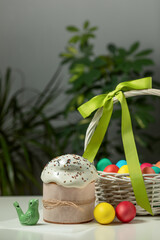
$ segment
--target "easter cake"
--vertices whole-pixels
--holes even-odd
[[[95,181],[98,176],[97,172],[94,166],[86,159],[80,156],[72,154],[68,154],[55,158],[48,163],[43,170],[41,176],[43,183],[43,217],[44,221],[54,223],[81,223],[90,221],[94,218],[93,213],[94,208],[95,204]]]

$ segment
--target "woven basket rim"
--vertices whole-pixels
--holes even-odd
[[[102,171],[97,171],[98,173],[102,173],[103,175],[107,175],[120,176],[129,176],[129,173],[122,173],[124,174],[110,172],[109,173]],[[142,176],[155,176],[159,175],[160,177],[160,174],[158,173],[153,174],[155,173],[151,174],[142,174]]]
[[[131,179],[128,173],[121,174],[115,173],[106,173],[102,171],[96,171],[100,174],[98,174],[98,179],[96,180],[100,179],[104,181],[113,181],[116,185],[116,180],[118,185],[118,182],[122,182],[127,183],[127,182],[129,183],[130,182],[131,184]],[[142,174],[143,179],[145,183],[148,183],[149,182],[154,184],[155,182],[155,184],[160,182],[160,174],[154,173],[156,174]]]

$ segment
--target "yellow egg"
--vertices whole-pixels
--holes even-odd
[[[123,165],[118,171],[119,174],[129,173],[128,166],[127,165]]]
[[[94,216],[97,222],[99,222],[101,224],[108,224],[112,222],[114,220],[115,216],[115,211],[112,205],[108,203],[104,202],[100,203],[95,207],[94,212]]]

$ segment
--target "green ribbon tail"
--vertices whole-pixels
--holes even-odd
[[[83,157],[90,161],[90,162],[94,162],[93,161],[99,149],[104,137],[108,127],[113,110],[113,99],[111,99],[104,105],[103,109],[103,113],[98,125],[88,145],[87,146],[86,150],[84,152]]]
[[[128,167],[132,185],[136,200],[138,205],[145,209],[147,211],[152,215],[153,215],[151,207],[148,198],[143,178],[140,167],[139,160],[136,148],[136,146],[133,134],[132,125],[129,111],[128,107],[127,102],[123,93],[119,92],[116,96],[116,97],[119,101],[121,105],[122,111],[122,117],[121,115],[122,121],[121,126],[122,138],[125,154]]]

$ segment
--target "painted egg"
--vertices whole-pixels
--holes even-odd
[[[160,168],[160,161],[158,161],[155,165],[155,166]]]
[[[116,167],[117,165],[119,169],[120,168],[124,165],[128,165],[127,164],[126,160],[120,160],[116,163]]]
[[[142,171],[144,169],[142,168],[148,167],[152,167],[152,164],[148,163],[142,163],[140,167]]]
[[[118,166],[114,165],[116,164],[110,164],[112,165],[108,165],[104,170],[104,172],[110,173],[109,172],[117,173],[119,169]]]
[[[146,167],[142,169],[142,174],[155,174],[155,171],[150,167]]]
[[[121,167],[118,171],[119,174],[129,173],[128,167],[129,166],[125,165]]]
[[[127,223],[133,220],[136,215],[136,209],[135,207],[131,202],[127,201],[123,201],[119,203],[116,208],[116,215],[119,220],[125,223]]]
[[[115,216],[115,211],[112,205],[108,203],[104,202],[103,202],[101,203],[100,203],[95,207],[94,212],[94,216],[97,222],[101,224],[108,224],[112,222],[114,220]]]
[[[96,166],[97,171],[103,171],[104,170],[106,166],[113,164],[112,163],[109,159],[105,158],[103,158],[99,160]]]
[[[156,166],[152,166],[154,167],[150,167],[156,172],[154,173],[159,174],[160,172],[160,168]]]

